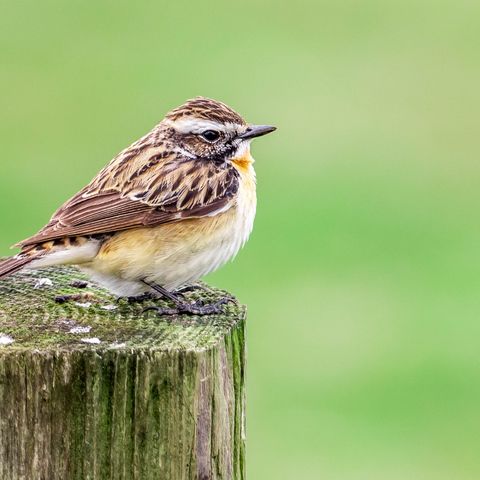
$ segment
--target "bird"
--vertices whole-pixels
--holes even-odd
[[[141,298],[152,294],[173,302],[174,308],[156,308],[159,314],[185,314],[204,315],[220,313],[227,298],[211,304],[201,302],[189,303],[180,291],[234,258],[251,234],[256,210],[256,177],[250,147],[251,140],[277,130],[275,126],[249,124],[234,110],[222,102],[204,97],[195,97],[169,112],[152,130],[118,154],[80,191],[61,206],[39,232],[15,245],[21,249],[18,254],[0,261],[0,279],[25,268],[34,269],[58,265],[76,265],[94,281],[118,297]]]

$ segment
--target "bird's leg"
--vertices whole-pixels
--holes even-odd
[[[222,306],[232,301],[232,298],[223,298],[213,304],[205,305],[200,300],[192,304],[188,303],[182,296],[170,292],[161,286],[152,282],[148,282],[145,280],[141,281],[161,295],[174,303],[175,308],[164,308],[155,306],[151,306],[144,309],[144,311],[154,310],[160,315],[176,315],[180,314],[201,315],[206,315],[223,313]]]

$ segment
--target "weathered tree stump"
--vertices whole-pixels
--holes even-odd
[[[158,317],[154,312],[142,313],[143,308],[154,303],[130,304],[125,300],[117,300],[99,287],[83,283],[85,279],[78,270],[71,268],[56,268],[22,273],[0,281],[0,476],[1,480],[172,479],[245,479],[244,420],[245,416],[244,377],[245,348],[244,341],[245,308],[234,304],[226,306],[225,315],[197,317]],[[199,298],[212,302],[225,292],[198,289],[188,295],[191,300]],[[57,297],[71,295],[67,301]]]

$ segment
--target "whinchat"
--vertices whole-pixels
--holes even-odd
[[[117,155],[89,184],[57,210],[47,225],[35,235],[19,243],[21,253],[0,262],[0,278],[25,268],[37,268],[58,265],[77,265],[91,276],[92,280],[104,286],[115,295],[133,297],[155,291],[174,302],[176,309],[167,309],[169,313],[211,314],[220,311],[220,305],[189,304],[177,291],[180,287],[191,284],[233,258],[244,244],[252,231],[256,208],[256,178],[250,148],[250,140],[276,130],[273,126],[248,124],[240,115],[223,103],[203,97],[197,97],[172,110],[151,131]]]

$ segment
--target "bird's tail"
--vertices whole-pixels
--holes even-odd
[[[36,258],[34,255],[19,255],[17,256],[11,257],[4,259],[0,259],[0,278],[10,275],[20,270]]]
[[[89,262],[96,256],[101,245],[100,241],[96,240],[78,239],[72,244],[72,240],[68,238],[63,238],[56,241],[52,241],[34,245],[24,246],[18,255],[0,260],[0,279],[16,272],[28,265],[32,268],[37,268],[48,267],[56,265],[65,265],[80,264]]]

